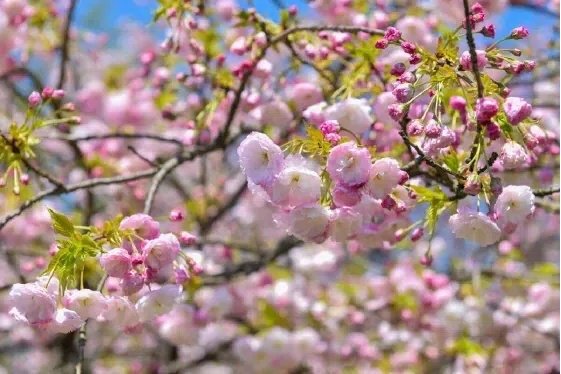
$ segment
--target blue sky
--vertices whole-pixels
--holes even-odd
[[[91,26],[98,30],[110,30],[117,25],[126,20],[133,20],[147,25],[151,22],[152,13],[156,6],[157,0],[80,0],[78,4],[78,19],[81,24]],[[522,24],[533,30],[551,28],[556,19],[530,10],[516,7],[508,10],[495,20],[499,35],[507,32],[511,29]],[[278,14],[278,9],[271,0],[254,0],[253,5],[261,14],[274,19]],[[292,4],[296,5],[304,11],[307,9],[306,0],[282,0],[286,4]],[[240,5],[247,6],[248,0],[241,0]]]

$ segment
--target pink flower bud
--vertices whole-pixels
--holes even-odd
[[[430,254],[425,254],[420,260],[420,264],[424,266],[429,267],[432,265],[433,259],[432,255]]]
[[[517,40],[526,38],[529,34],[529,30],[525,27],[521,26],[516,28],[511,31],[510,38],[513,39]]]
[[[297,15],[298,13],[298,9],[296,5],[290,5],[288,9],[289,15],[293,17]]]
[[[404,112],[403,106],[400,104],[395,103],[397,104],[392,104],[388,106],[388,113],[391,118],[396,121],[400,121],[402,119]]]
[[[385,49],[387,48],[389,43],[387,39],[383,38],[377,40],[375,44],[375,48],[380,49]]]
[[[267,38],[265,33],[263,32],[259,32],[254,36],[254,40],[257,46],[261,47],[262,49],[267,43]]]
[[[497,114],[499,110],[499,106],[497,102],[494,98],[490,97],[485,97],[477,100],[476,105],[476,116],[477,120],[483,122],[488,121]]]
[[[402,83],[414,83],[416,79],[415,75],[413,73],[409,72],[404,72],[398,79],[398,81]]]
[[[476,3],[472,5],[471,10],[473,14],[479,14],[484,13],[484,8],[480,3]]]
[[[501,134],[500,127],[494,122],[488,121],[490,122],[485,123],[488,137],[492,140],[496,140],[500,138]]]
[[[527,103],[524,99],[517,97],[510,97],[505,100],[503,107],[506,114],[507,118],[512,125],[517,125],[531,115],[533,109],[531,104]]]
[[[184,219],[184,215],[183,211],[179,208],[175,208],[174,210],[173,208],[169,215],[169,220],[173,222],[178,222],[183,220]]]
[[[62,100],[60,99],[64,98],[65,94],[64,90],[60,89],[55,89],[52,94],[52,98],[55,100]]]
[[[198,242],[198,238],[194,235],[186,231],[182,231],[180,234],[179,239],[182,244],[186,246],[190,246],[194,245]]]
[[[494,38],[495,36],[495,28],[493,24],[489,24],[491,25],[484,26],[481,31],[481,34],[485,36],[485,37]]]
[[[396,201],[389,195],[386,195],[383,199],[381,205],[384,209],[391,210],[397,205]]]
[[[392,93],[400,103],[405,103],[410,100],[413,96],[414,92],[414,90],[411,84],[405,83],[403,83],[398,85],[393,89]]]
[[[46,87],[44,88],[43,89],[41,95],[44,100],[50,99],[52,96],[54,92],[54,89],[50,87]]]
[[[417,48],[415,44],[407,41],[403,41],[401,44],[402,49],[407,53],[410,54],[414,54],[417,50]]]
[[[42,100],[41,96],[37,91],[33,91],[29,96],[28,99],[28,103],[30,107],[34,107],[38,106],[41,102]]]
[[[412,54],[409,59],[409,63],[413,65],[419,64],[422,60],[422,59],[420,54]]]
[[[411,239],[413,242],[417,241],[423,237],[424,233],[424,229],[422,228],[416,228],[412,231],[411,235]]]
[[[460,57],[460,65],[462,69],[467,71],[472,70],[472,66],[471,55],[469,51],[464,51]],[[477,62],[477,66],[479,70],[483,69],[486,65],[488,61],[488,60],[486,56],[486,52],[482,50],[476,50]]]
[[[384,37],[384,38],[390,42],[398,42],[401,37],[401,32],[397,29],[394,27],[388,27],[385,32]]]
[[[405,73],[406,69],[406,65],[400,62],[393,65],[390,72],[393,76],[400,76]]]
[[[464,192],[468,194],[469,195],[477,196],[481,191],[481,183],[477,174],[471,174],[467,179],[464,186]]]
[[[418,119],[413,119],[407,126],[407,132],[409,136],[418,136],[422,134],[423,132],[423,126],[422,122]]]
[[[398,182],[399,185],[404,185],[409,179],[409,175],[406,171],[400,170],[399,172],[399,176],[400,178]]]
[[[442,133],[442,127],[439,123],[434,120],[431,119],[426,126],[424,132],[425,130],[425,135],[429,138],[438,138]]]
[[[24,185],[28,185],[30,181],[30,179],[29,174],[25,173],[22,173],[19,178],[21,183]]]
[[[451,108],[460,112],[464,112],[466,109],[467,102],[466,102],[465,98],[464,98],[460,96],[452,96],[449,101]]]

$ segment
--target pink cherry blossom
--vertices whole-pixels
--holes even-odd
[[[495,211],[497,215],[499,224],[505,226],[509,223],[514,224],[519,224],[525,221],[534,211],[534,202],[535,198],[530,187],[524,186],[509,185],[509,186],[504,187],[502,192],[498,197],[495,203]]]
[[[175,304],[181,294],[182,290],[181,286],[171,285],[163,285],[161,288],[149,292],[140,298],[136,304],[136,308],[141,321],[149,321],[160,315],[169,312]]]
[[[180,244],[177,238],[174,234],[169,233],[167,234],[162,234],[158,237],[145,243],[143,249],[144,261],[147,266],[155,270],[161,269],[171,264],[177,256],[180,250]]]
[[[347,142],[334,147],[331,151],[327,160],[327,170],[332,179],[347,186],[355,186],[363,184],[368,180],[370,165],[370,155],[367,149],[359,147],[353,142]]]
[[[119,228],[122,230],[133,230],[135,233],[137,235],[144,239],[153,239],[158,236],[160,232],[159,225],[153,218],[148,215],[144,214],[135,214],[124,218],[121,222]]]
[[[377,198],[382,198],[389,194],[398,184],[401,179],[401,170],[398,163],[395,159],[387,158],[382,158],[374,162],[370,168],[369,179],[365,187],[365,191],[371,196]]]
[[[286,168],[279,173],[272,187],[272,191],[271,200],[276,204],[287,206],[298,206],[317,202],[321,195],[321,181],[320,177],[316,172],[304,167],[293,166]]]
[[[501,238],[501,231],[497,225],[485,214],[478,212],[467,212],[463,211],[451,216],[449,220],[449,224],[452,232],[459,238],[472,241],[484,246],[496,243]]]
[[[506,114],[507,118],[512,125],[517,125],[524,120],[529,117],[532,113],[532,106],[523,99],[518,97],[510,97],[505,100],[503,107]]]
[[[244,139],[238,148],[238,154],[242,169],[250,181],[258,185],[266,186],[271,184],[276,176],[281,171],[284,161],[282,150],[265,135],[257,132],[252,132],[249,136]]]
[[[365,100],[353,98],[349,98],[347,99],[336,103],[328,107],[325,112],[326,118],[332,120],[337,120],[342,127],[347,130],[352,132],[357,135],[364,133],[372,125],[373,120],[370,114],[371,108],[366,102]]]
[[[122,278],[130,270],[131,266],[131,258],[129,254],[125,249],[119,248],[115,248],[102,255],[99,260],[101,265],[107,274],[111,276]]]
[[[27,322],[32,325],[38,325],[45,324],[53,320],[56,307],[56,301],[54,295],[48,292],[46,288],[34,283],[24,284],[17,283],[12,286],[9,294],[10,302],[13,307],[10,312],[16,319]]]

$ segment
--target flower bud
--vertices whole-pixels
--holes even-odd
[[[418,119],[413,119],[407,126],[407,134],[410,136],[418,136],[422,134],[423,132],[423,126],[422,122]]]
[[[439,123],[434,120],[431,119],[425,127],[424,132],[425,130],[425,134],[428,138],[432,138],[434,139],[439,137],[442,133],[442,127]]]
[[[37,91],[33,91],[28,97],[28,103],[30,107],[34,107],[38,106],[41,102],[42,100],[41,96]]]
[[[529,30],[525,27],[521,26],[516,28],[511,31],[510,38],[513,39],[517,40],[526,38],[529,34]]]

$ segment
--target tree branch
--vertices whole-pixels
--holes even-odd
[[[69,8],[67,13],[62,36],[63,38],[61,48],[61,59],[59,69],[59,77],[57,85],[57,89],[62,89],[65,83],[66,69],[67,63],[69,59],[69,54],[70,32],[71,27],[76,7],[78,0],[70,0]]]
[[[557,187],[552,187],[547,189],[543,189],[535,190],[533,192],[534,196],[539,197],[543,197],[555,194],[560,192],[560,188],[559,186]]]

